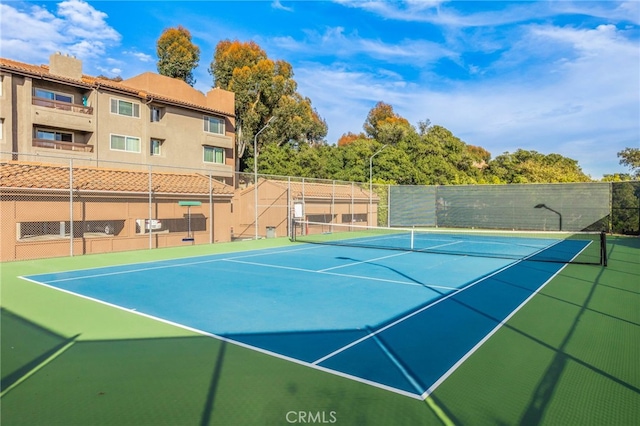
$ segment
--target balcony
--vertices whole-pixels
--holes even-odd
[[[82,143],[78,143],[66,142],[43,139],[32,139],[32,146],[34,147],[45,148],[68,151],[85,152],[93,152],[93,145],[89,145]]]
[[[68,102],[59,101],[37,97],[33,96],[32,101],[33,108],[31,112],[33,124],[43,126],[69,129],[82,132],[95,132],[95,121],[92,109],[94,108]]]
[[[35,97],[35,95],[32,99],[32,104],[38,106],[60,110],[91,115],[93,114],[93,107],[88,107],[81,105],[65,102],[50,100],[50,99]]]

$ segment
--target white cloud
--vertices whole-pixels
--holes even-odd
[[[293,11],[293,8],[282,5],[281,1],[279,0],[274,0],[271,5],[275,9],[291,12]]]
[[[145,53],[133,51],[123,51],[122,53],[126,55],[129,55],[134,57],[140,61],[146,63],[150,63],[155,61],[155,59],[150,55]]]
[[[378,39],[369,39],[361,37],[355,32],[346,34],[344,27],[325,28],[325,33],[318,33],[314,31],[306,31],[306,39],[302,41],[297,41],[291,37],[280,37],[270,40],[279,50],[293,52],[306,56],[330,55],[340,58],[351,58],[361,54],[370,58],[394,64],[409,64],[415,67],[425,67],[443,58],[457,60],[457,53],[440,44],[427,40],[405,39],[396,43],[388,43]]]
[[[399,74],[372,72],[343,65],[325,66],[311,64],[295,69],[300,91],[311,98],[319,112],[328,122],[330,129],[328,140],[332,144],[346,131],[359,132],[369,110],[380,100],[392,105],[396,111],[414,124],[428,118],[435,124],[443,125],[469,144],[484,146],[495,156],[505,151],[512,152],[519,148],[548,153],[554,152],[578,160],[584,171],[597,179],[605,173],[626,171],[619,163],[616,154],[626,146],[637,146],[640,135],[640,54],[635,41],[628,38],[624,31],[608,25],[587,29],[536,25],[524,28],[511,50],[504,53],[508,58],[527,57],[524,53],[537,44],[560,45],[567,55],[533,67],[522,67],[513,62],[514,72],[505,74],[504,70],[498,70],[494,77],[454,82],[445,86],[435,84],[429,85],[405,81]],[[505,68],[504,60],[495,67]]]
[[[73,54],[84,60],[97,59],[104,55],[108,47],[118,44],[121,38],[120,34],[106,23],[107,15],[85,2],[77,0],[69,0],[58,4],[56,12],[52,12],[40,6],[32,6],[22,9],[6,3],[0,4],[2,24],[1,44],[3,56],[30,63],[41,62],[51,54],[57,51]]]

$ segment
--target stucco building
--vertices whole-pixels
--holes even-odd
[[[33,160],[33,155],[41,155],[48,162],[56,162],[55,155],[62,156],[67,164],[71,157],[86,166],[103,166],[105,162],[120,162],[122,168],[145,169],[149,165],[205,169],[222,182],[233,186],[235,159],[235,137],[234,93],[219,89],[213,89],[204,94],[180,80],[148,72],[120,82],[84,75],[81,60],[66,55],[52,54],[48,65],[35,66],[0,57],[0,148],[2,160]]]

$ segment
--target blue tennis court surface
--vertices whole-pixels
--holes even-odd
[[[283,248],[154,262],[25,277],[29,280],[226,339],[232,342],[309,366],[417,398],[424,398],[505,321],[561,269],[565,264],[517,260],[316,245],[298,244]],[[583,248],[576,246],[576,254]]]

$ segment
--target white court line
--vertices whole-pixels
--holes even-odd
[[[459,288],[443,297],[417,310],[410,313],[387,325],[336,350],[313,362],[312,364],[319,364],[332,357],[364,341],[374,337],[378,334],[432,307],[454,296],[499,273],[504,271],[521,262],[522,260],[517,261],[497,270],[490,274],[470,283],[466,287]]]
[[[110,307],[157,321],[199,334],[217,339],[241,347],[272,356],[314,369],[352,380],[415,399],[421,400],[421,395],[409,392],[366,379],[321,366],[311,364],[311,363],[294,358],[247,344],[216,334],[198,329],[148,314],[143,313],[133,309],[127,308],[98,299],[87,296],[34,280],[23,276],[17,278],[39,285],[84,299],[99,303]]]
[[[290,270],[315,274],[336,276],[341,277],[361,279],[371,281],[375,281],[414,286],[432,288],[437,288],[449,290],[456,290],[458,287],[452,287],[418,283],[412,282],[393,280],[373,277],[329,272],[292,267],[267,264],[243,261],[235,259],[224,259],[225,261],[233,263],[238,263],[255,266],[278,269]]]
[[[198,261],[171,264],[169,265],[162,265],[119,271],[107,272],[96,274],[78,276],[47,281],[49,283],[53,283],[77,280],[107,276],[120,275],[130,273],[142,272],[151,270],[164,269],[176,267],[190,266],[194,265],[219,262],[235,259],[239,259],[263,256],[274,254],[279,254],[292,252],[312,249],[318,247],[304,247],[295,249],[269,252],[267,253],[255,253],[247,254],[226,258],[222,257]],[[113,265],[115,266],[110,266],[87,269],[85,270],[88,271],[107,268],[110,269],[128,265]],[[140,263],[142,264],[151,263],[169,262],[173,260],[171,259]],[[56,272],[52,273],[46,274],[38,274],[34,276],[49,275],[56,274]],[[74,271],[65,271],[60,273],[76,272]],[[198,256],[192,258],[208,257],[206,256]]]
[[[19,276],[18,278],[46,287],[105,305],[137,315],[138,315],[194,332],[198,334],[215,338],[219,340],[292,362],[301,365],[342,377],[415,399],[420,400],[425,400],[432,391],[440,384],[467,358],[471,355],[471,351],[460,360],[444,375],[422,395],[416,394],[399,389],[373,381],[318,365],[317,364],[320,360],[311,363],[303,361],[240,342],[218,335],[140,312],[107,302],[60,288],[25,277]],[[522,259],[504,267],[488,276],[480,279],[464,287],[445,297],[445,299],[459,293],[484,280],[521,262],[527,259]],[[401,319],[384,328],[386,329],[440,302],[438,301],[427,306]],[[558,271],[544,284],[538,289],[537,293],[561,271],[566,265],[566,264]],[[474,349],[479,348],[483,342],[487,340],[490,336],[486,336],[482,341],[478,343]],[[515,314],[515,311],[501,322],[501,324],[505,323],[509,318]],[[381,333],[382,329],[374,333],[376,334]],[[521,305],[518,309],[526,303],[526,301]],[[526,300],[528,301],[533,295]]]
[[[454,371],[474,353],[491,337],[501,328],[525,305],[537,294],[565,268],[567,264],[564,265],[519,305],[507,316],[502,320],[486,335],[472,348],[455,363],[439,378],[421,395],[422,399],[426,399],[433,391],[449,377],[453,374]]]
[[[390,255],[371,259],[362,261],[351,262],[347,264],[337,266],[318,270],[315,272],[322,273],[332,270],[363,264],[395,257],[407,255],[412,252],[403,252],[401,253],[397,253]]]

